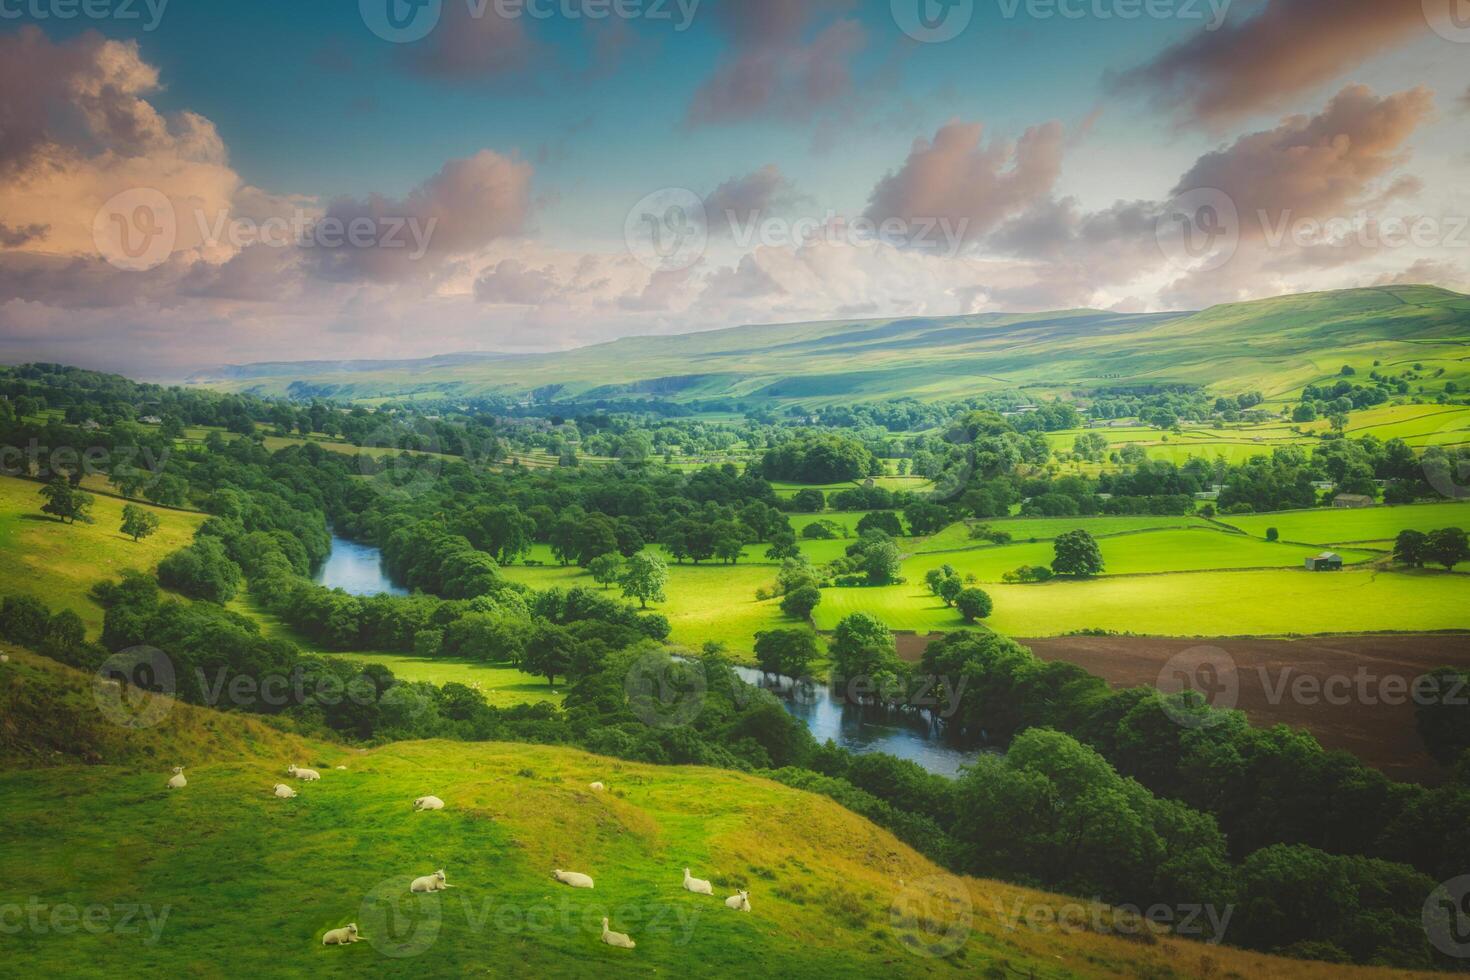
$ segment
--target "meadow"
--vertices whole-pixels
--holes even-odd
[[[1428,531],[1457,526],[1470,531],[1470,504],[1445,502],[1440,503],[1344,510],[1309,510],[1260,515],[1234,515],[1222,517],[1220,521],[1253,535],[1264,536],[1268,528],[1276,528],[1283,540],[1325,545],[1356,542],[1374,542],[1388,545],[1403,530]]]
[[[327,654],[342,659],[384,666],[398,679],[441,685],[452,682],[478,688],[492,707],[508,707],[516,704],[549,702],[558,705],[562,703],[563,693],[560,678],[555,689],[549,688],[544,678],[531,676],[508,664],[497,664],[457,658],[424,658],[407,654],[350,652]]]

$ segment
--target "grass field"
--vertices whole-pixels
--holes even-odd
[[[490,706],[506,707],[522,703],[550,702],[559,705],[562,700],[562,688],[549,689],[544,678],[534,677],[508,665],[449,658],[424,658],[403,654],[381,653],[334,653],[328,655],[359,662],[377,664],[388,668],[397,678],[441,685],[452,682],[480,688]]]
[[[1470,597],[1470,575],[1427,572],[1346,571],[1341,573],[1271,570],[1102,578],[1086,581],[1058,581],[1035,585],[987,585],[996,610],[985,625],[1007,635],[1043,637],[1091,629],[1165,636],[1267,636],[1328,633],[1407,632],[1466,629]],[[920,581],[897,587],[826,589],[813,617],[819,629],[830,630],[847,613],[862,611],[878,616],[891,628],[925,632],[958,628],[963,624],[958,613],[927,593]]]
[[[91,513],[95,523],[67,525],[40,513],[39,482],[0,476],[0,592],[29,593],[47,602],[54,611],[67,608],[79,614],[93,634],[101,627],[102,609],[85,595],[94,583],[116,576],[126,569],[151,571],[164,556],[189,543],[205,516],[138,505],[158,515],[161,525],[155,534],[136,543],[118,530],[126,500],[97,495]]]
[[[691,961],[704,973],[818,978],[1018,976],[1044,978],[1202,975],[1336,977],[1368,974],[1353,968],[1287,961],[1169,938],[1147,941],[1100,934],[1096,927],[1056,928],[1056,908],[1069,900],[996,882],[950,876],[887,833],[825,798],[731,771],[627,763],[564,748],[492,743],[404,742],[364,751],[280,734],[252,720],[177,704],[161,727],[134,732],[115,727],[91,740],[94,765],[29,763],[0,771],[8,823],[26,832],[0,836],[0,906],[42,907],[41,924],[6,935],[6,959],[34,975],[131,976],[141,959],[157,972],[202,977],[642,976],[687,974]],[[83,675],[22,652],[0,670],[0,702],[74,730],[90,712]],[[321,782],[297,784],[299,798],[281,801],[270,794],[292,761],[322,770]],[[452,891],[410,896],[409,881],[443,867]],[[0,728],[0,749],[10,758],[39,759],[38,747]],[[594,890],[570,890],[551,879],[553,868],[577,869],[595,878]],[[612,949],[598,941],[602,916],[637,942],[635,950]],[[323,947],[324,931],[356,922],[362,941],[346,947]],[[684,866],[715,883],[715,897],[692,895],[679,886]],[[751,913],[727,911],[720,900],[740,887],[751,892]],[[442,812],[414,813],[410,802],[429,792],[446,800]],[[186,765],[187,788],[165,789],[171,765]],[[77,915],[91,908],[102,928],[80,928]],[[605,794],[586,789],[593,779],[609,785]]]
[[[1078,529],[1086,530],[1095,538],[1141,531],[1171,528],[1206,528],[1212,526],[1204,519],[1185,516],[1124,516],[1114,517],[1008,518],[977,522],[1011,534],[1014,542],[1049,541],[1061,534]],[[986,545],[986,541],[970,538],[970,524],[960,523],[917,541],[911,550],[917,553],[927,553],[960,550]]]
[[[1354,510],[1311,510],[1262,515],[1234,515],[1220,517],[1221,521],[1253,535],[1264,536],[1268,528],[1275,527],[1284,540],[1326,545],[1348,542],[1390,542],[1402,530],[1430,531],[1455,526],[1470,530],[1470,503],[1439,503],[1406,506],[1365,508]]]

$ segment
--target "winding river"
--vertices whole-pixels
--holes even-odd
[[[819,742],[831,741],[856,753],[883,752],[918,763],[926,770],[948,776],[956,775],[962,765],[972,761],[976,753],[949,746],[924,717],[907,714],[896,714],[848,703],[824,685],[794,685],[790,678],[763,675],[756,668],[735,667],[744,681],[767,688],[780,695],[788,711],[807,725]],[[315,582],[359,596],[382,594],[405,595],[409,592],[389,579],[377,548],[333,535],[331,555],[315,575]]]

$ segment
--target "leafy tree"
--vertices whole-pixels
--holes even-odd
[[[826,508],[826,501],[822,491],[810,488],[804,488],[796,492],[792,498],[792,505],[797,513],[820,513]]]
[[[780,604],[783,613],[794,618],[805,620],[809,619],[816,606],[820,604],[822,597],[821,590],[814,585],[804,585],[785,595]]]
[[[903,529],[897,515],[890,511],[875,511],[862,516],[857,525],[857,531],[860,536],[868,531],[877,530],[891,537],[903,537]]]
[[[1444,566],[1446,570],[1452,571],[1457,564],[1470,560],[1470,543],[1464,530],[1455,527],[1430,532],[1427,537],[1425,555],[1427,561]]]
[[[812,661],[816,659],[818,651],[814,635],[807,629],[781,629],[757,633],[755,637],[755,651],[758,664],[763,672],[799,678],[805,675]]]
[[[588,563],[588,570],[594,580],[605,588],[621,579],[623,571],[623,563],[619,554],[610,553],[597,556]]]
[[[576,653],[575,642],[570,632],[564,627],[542,620],[535,626],[527,642],[521,661],[521,669],[528,673],[538,674],[547,678],[549,686],[554,687],[555,676],[566,676],[573,664]]]
[[[1101,573],[1104,569],[1104,562],[1095,539],[1085,530],[1077,529],[1058,536],[1054,543],[1055,553],[1052,569],[1057,575],[1068,575],[1078,577],[1087,577]]]
[[[942,580],[937,586],[937,596],[942,599],[946,605],[953,606],[964,589],[963,581],[957,576],[952,576]]]
[[[1265,537],[1268,542],[1275,542],[1279,540],[1280,534],[1279,529],[1275,527],[1270,527],[1266,529]]]
[[[622,579],[623,592],[625,596],[638,598],[645,609],[649,601],[661,602],[666,600],[665,589],[669,576],[668,568],[664,560],[655,554],[643,553],[628,560],[627,567]]]
[[[980,619],[988,618],[993,610],[993,603],[989,594],[978,588],[964,588],[957,596],[954,603],[957,608],[966,621],[972,623]]]
[[[135,542],[156,532],[160,525],[160,519],[156,514],[134,505],[130,504],[124,506],[122,514],[121,533],[131,536]]]
[[[39,494],[46,500],[41,508],[41,512],[55,516],[64,523],[74,523],[78,521],[85,523],[93,523],[89,510],[94,502],[93,496],[72,486],[66,478],[59,474],[52,477],[51,481],[40,489]]]
[[[227,554],[223,545],[218,539],[204,535],[190,545],[167,556],[158,564],[159,583],[191,597],[223,604],[233,598],[241,580],[241,569]]]
[[[898,579],[901,566],[901,555],[896,545],[889,541],[880,541],[865,550],[862,555],[860,566],[867,576],[870,584],[877,585],[890,584]]]
[[[1442,766],[1452,765],[1470,750],[1470,673],[1441,667],[1417,681],[1416,702],[1416,726],[1427,752]]]
[[[44,638],[50,621],[50,614],[45,604],[35,597],[27,595],[7,595],[0,605],[0,638],[20,646],[36,649]]]
[[[1422,532],[1415,530],[1405,530],[1400,532],[1395,542],[1393,556],[1395,561],[1417,568],[1422,568],[1428,559],[1428,536]]]

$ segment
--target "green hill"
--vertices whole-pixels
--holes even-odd
[[[797,977],[1348,976],[1380,972],[1283,960],[1141,932],[1131,918],[1082,903],[993,882],[949,876],[884,831],[828,800],[757,777],[719,770],[630,764],[569,749],[509,744],[403,743],[360,751],[280,732],[259,721],[177,703],[160,726],[135,732],[100,723],[83,674],[13,648],[0,670],[0,783],[9,831],[0,838],[0,906],[24,926],[5,937],[5,960],[32,975],[122,976],[144,959],[154,971],[195,976],[644,976],[676,971]],[[298,784],[299,798],[280,801],[270,792],[293,760],[322,770],[320,783]],[[453,889],[438,896],[409,896],[409,881],[443,867]],[[631,952],[598,942],[603,915],[638,942]],[[356,921],[366,942],[323,948],[322,934]],[[573,891],[550,879],[555,867],[590,873],[597,888]],[[715,883],[715,897],[692,895],[679,887],[684,866]],[[752,913],[728,911],[720,900],[738,887],[750,891]],[[448,802],[442,813],[414,813],[411,801],[431,792]],[[168,791],[164,783],[173,764],[187,766],[188,788]]]
[[[566,352],[512,357],[460,355],[417,361],[254,365],[199,375],[196,383],[264,394],[370,399],[387,397],[546,396],[558,398],[658,398],[681,401],[724,396],[808,404],[878,400],[906,396],[935,400],[1003,389],[1050,395],[1081,386],[1136,383],[1189,383],[1228,393],[1259,389],[1271,397],[1286,395],[1352,364],[1366,374],[1376,360],[1388,367],[1422,363],[1430,373],[1444,367],[1446,379],[1465,377],[1470,333],[1470,297],[1431,286],[1400,286],[1308,294],[1220,306],[1196,313],[1122,314],[1093,310],[748,326],[674,336],[628,338]]]

